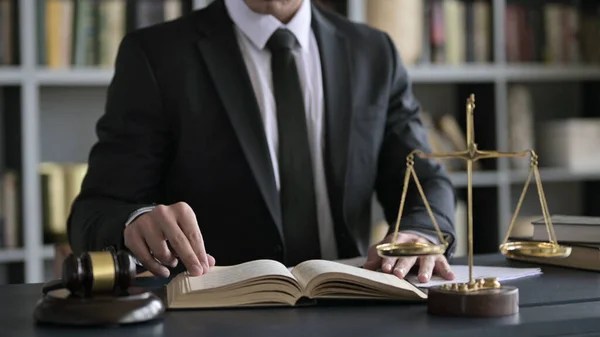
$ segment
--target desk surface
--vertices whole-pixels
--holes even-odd
[[[542,275],[522,279],[511,282],[503,282],[503,284],[510,284],[519,287],[520,308],[524,308],[545,305],[560,304],[581,302],[600,301],[600,273],[557,267],[538,265],[505,259],[501,254],[497,255],[493,255],[475,256],[474,264],[479,265],[521,268],[540,267],[543,273]],[[453,264],[466,264],[466,259],[462,258],[451,262]]]
[[[81,329],[35,326],[32,315],[35,304],[40,297],[41,285],[13,285],[0,287],[0,336],[104,336],[108,334],[112,337],[127,336],[222,336],[235,335],[262,336],[295,336],[332,335],[348,337],[357,336],[483,336],[504,336],[508,334],[516,336],[575,334],[600,330],[600,273],[588,272],[542,266],[544,275],[510,282],[520,288],[521,312],[514,316],[491,319],[455,319],[431,316],[426,313],[426,305],[360,305],[267,309],[209,310],[167,312],[163,321],[127,327],[100,329]],[[528,267],[532,265],[508,261],[500,256],[485,256],[474,259],[477,265]]]

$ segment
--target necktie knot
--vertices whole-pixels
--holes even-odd
[[[267,43],[267,47],[272,53],[284,50],[289,50],[293,49],[297,41],[293,33],[287,29],[281,29],[276,30],[269,39]]]

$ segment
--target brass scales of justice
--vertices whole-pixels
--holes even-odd
[[[407,167],[396,224],[391,243],[377,245],[378,256],[395,258],[400,257],[444,254],[448,245],[436,221],[413,166],[415,157],[436,159],[453,158],[464,159],[467,164],[467,195],[468,257],[469,279],[467,283],[454,283],[428,288],[428,312],[435,315],[473,317],[488,317],[512,315],[518,313],[518,289],[513,286],[501,285],[496,277],[477,279],[473,278],[473,200],[472,172],[473,162],[483,159],[507,157],[523,157],[530,155],[530,170],[504,240],[499,249],[505,257],[565,258],[571,254],[571,247],[558,244],[551,220],[542,186],[538,165],[538,156],[531,148],[522,152],[504,152],[479,150],[474,140],[473,112],[475,108],[475,95],[471,94],[466,103],[466,150],[447,153],[425,153],[419,150],[414,150],[406,157]],[[439,238],[442,244],[422,243],[396,243],[409,182],[412,175]],[[521,242],[509,241],[509,237],[522,204],[529,184],[534,174],[542,212],[550,241],[527,241]]]

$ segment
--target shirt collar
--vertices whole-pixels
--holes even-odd
[[[308,50],[311,25],[311,13],[310,0],[302,0],[302,4],[293,18],[287,25],[282,23],[272,15],[259,14],[252,11],[243,0],[225,0],[225,5],[232,20],[257,48],[264,49],[268,40],[275,31],[279,28],[287,28],[294,34],[303,50]]]

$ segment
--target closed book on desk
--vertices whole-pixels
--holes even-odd
[[[567,242],[593,244],[600,244],[600,217],[582,216],[559,215],[555,215],[550,218],[558,241]],[[548,241],[548,233],[543,218],[532,222],[533,226],[533,240],[540,241]]]
[[[332,261],[314,260],[304,262],[290,269],[277,261],[269,260],[258,260],[231,266],[215,266],[207,273],[201,276],[191,276],[186,272],[177,275],[167,286],[167,301],[169,309],[263,306],[294,306],[306,299],[312,300],[325,299],[350,299],[416,301],[423,301],[427,295],[409,282],[392,275],[351,266]]]

